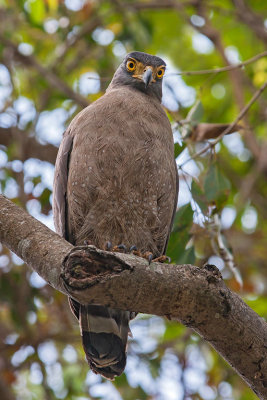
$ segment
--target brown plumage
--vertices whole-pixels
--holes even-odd
[[[134,245],[143,253],[150,252],[156,257],[165,254],[177,202],[178,184],[177,170],[174,158],[174,147],[171,127],[167,117],[160,103],[162,80],[165,68],[165,62],[157,57],[138,52],[128,54],[115,74],[106,94],[76,116],[65,133],[58,154],[55,172],[53,207],[56,231],[75,245],[82,245],[85,240],[103,249],[108,241],[115,245],[123,243],[128,248]],[[125,352],[128,332],[129,312],[110,309],[100,306],[82,306],[70,298],[71,308],[80,322],[84,348],[87,359],[93,371],[111,379],[123,372],[126,360]]]

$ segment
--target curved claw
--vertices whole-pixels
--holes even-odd
[[[147,258],[148,260],[149,265],[150,265],[153,259],[153,254],[149,254]]]
[[[154,259],[153,258],[153,262],[159,262],[163,263],[167,261],[169,263],[171,262],[171,258],[165,255],[163,255],[158,257]]]
[[[109,241],[108,240],[105,244],[105,249],[106,251],[110,251],[112,248],[112,243]]]
[[[137,251],[137,249],[136,245],[132,245],[129,250],[130,252],[135,251]]]
[[[124,244],[120,244],[118,245],[113,247],[112,251],[116,252],[120,252],[122,249],[125,254],[127,252],[127,248]]]
[[[117,247],[119,248],[117,249],[121,249],[125,251],[126,252],[127,251],[127,247],[123,244],[119,244]]]

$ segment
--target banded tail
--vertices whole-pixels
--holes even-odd
[[[129,329],[129,321],[131,316],[131,312],[112,309],[101,306],[89,305],[85,306],[80,304],[73,299],[69,298],[70,307],[79,321],[83,346],[86,356],[87,361],[91,368],[95,373],[100,374],[106,378],[111,380],[123,373],[126,363],[126,348]]]

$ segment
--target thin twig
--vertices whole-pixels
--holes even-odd
[[[210,143],[200,151],[196,153],[188,159],[183,162],[179,167],[180,168],[181,168],[188,162],[194,159],[203,154],[210,149],[216,145],[221,139],[223,137],[228,134],[231,130],[238,122],[247,112],[252,105],[257,99],[265,89],[267,86],[267,80],[254,94],[250,101],[247,104],[240,112],[234,121],[217,137],[214,141]]]
[[[201,70],[191,71],[182,71],[175,73],[170,73],[166,76],[177,75],[193,75],[212,74],[216,74],[219,72],[224,72],[244,67],[245,66],[256,61],[261,58],[267,56],[267,51],[263,51],[265,52],[260,53],[249,59],[243,62],[218,68]]]

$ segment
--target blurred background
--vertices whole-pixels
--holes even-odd
[[[265,51],[267,40],[267,8],[263,0],[180,0],[109,0],[0,0],[0,185],[2,193],[52,229],[51,197],[55,157],[62,135],[74,115],[103,94],[117,67],[127,53],[134,50],[147,52],[161,57],[169,64],[164,79],[163,102],[173,127],[176,154],[180,177],[179,206],[168,250],[173,262],[202,266],[206,262],[213,263],[220,269],[229,287],[237,292],[264,319],[267,315],[266,278],[267,188],[267,145],[266,132],[267,98],[264,92],[242,120],[242,129],[224,137],[212,150],[193,158],[207,144],[190,140],[191,128],[200,122],[217,123],[231,123],[252,96],[267,79],[267,57],[260,57],[244,67],[226,72],[190,75],[187,71],[197,71],[240,63]],[[85,361],[78,326],[69,309],[66,297],[51,288],[16,256],[0,244],[0,400],[61,399],[152,400],[252,400],[257,398],[221,357],[193,331],[181,325],[155,316],[139,315],[131,324],[133,336],[129,343],[127,367],[124,374],[113,382],[106,381],[90,371]],[[241,290],[237,269],[244,283]]]

